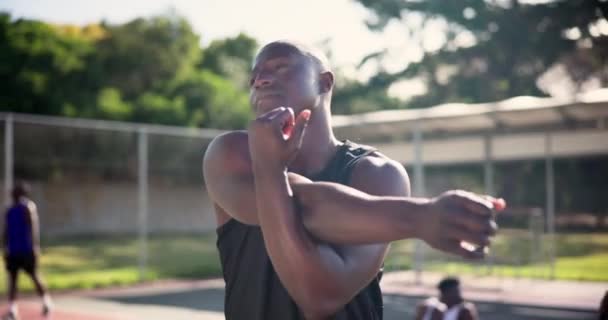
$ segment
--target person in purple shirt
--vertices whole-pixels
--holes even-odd
[[[37,292],[42,299],[42,312],[45,317],[50,313],[51,304],[51,300],[47,290],[41,279],[37,266],[40,250],[38,217],[36,205],[33,201],[29,199],[29,187],[24,182],[17,182],[12,191],[12,205],[6,210],[5,221],[3,250],[6,269],[8,273],[8,295],[9,309],[5,319],[18,319],[18,311],[16,302],[17,292],[17,279],[19,271],[22,270],[28,274],[34,282]]]

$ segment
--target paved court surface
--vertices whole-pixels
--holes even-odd
[[[118,320],[121,318],[115,317],[101,316],[96,312],[92,312],[84,310],[77,312],[71,312],[63,310],[59,308],[46,317],[42,316],[41,304],[30,301],[26,301],[19,304],[19,319],[24,320]],[[0,309],[0,313],[3,320],[7,313],[7,306],[3,305]]]
[[[192,282],[178,281],[167,281],[133,287],[74,292],[55,295],[55,310],[49,319],[58,320],[133,320],[137,319],[156,320],[170,319],[175,320],[223,320],[223,280],[205,280]],[[608,283],[593,283],[554,281],[524,280],[507,281],[504,279],[486,278],[462,278],[465,296],[476,303],[482,320],[505,320],[510,319],[533,320],[554,320],[597,319],[596,309],[603,295],[608,288]],[[413,281],[414,277],[412,273],[388,273],[381,282],[385,293],[385,320],[399,320],[412,319],[416,303],[425,297],[435,293],[433,286],[441,275],[425,274],[422,285],[415,285]],[[21,320],[34,320],[43,319],[40,315],[40,305],[36,298],[28,298],[20,303]],[[6,306],[2,305],[0,311],[6,311]]]

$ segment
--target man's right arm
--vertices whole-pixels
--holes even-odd
[[[471,194],[457,193],[442,197],[431,206],[429,199],[422,199],[398,197],[375,197],[349,187],[333,183],[313,182],[303,177],[290,174],[290,183],[304,213],[305,228],[315,237],[334,244],[359,244],[385,242],[413,237],[421,238],[437,249],[469,257],[479,257],[461,248],[456,240],[464,240],[482,246],[487,245],[488,237],[495,232],[495,227],[490,223],[488,207],[480,202],[481,198]],[[227,133],[214,139],[207,149],[203,165],[206,186],[211,198],[222,210],[239,221],[247,224],[258,225],[255,190],[248,144],[248,137],[245,131]],[[446,205],[462,204],[480,210],[479,214],[468,209],[459,210],[447,209]]]

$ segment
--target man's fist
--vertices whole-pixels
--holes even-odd
[[[504,200],[460,190],[446,192],[433,199],[428,203],[420,238],[436,249],[468,258],[483,258],[486,253],[484,249],[490,245],[491,237],[495,235],[497,228],[495,221],[495,212],[505,210],[506,204]]]
[[[285,169],[289,163],[294,159],[301,146],[306,126],[310,117],[310,110],[303,110],[296,118],[291,108],[280,107],[272,110],[260,116],[251,122],[249,128],[249,147],[253,165],[257,167],[261,166],[266,168],[277,169],[275,168]]]

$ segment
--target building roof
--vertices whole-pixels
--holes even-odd
[[[450,103],[424,109],[389,110],[345,116],[337,115],[333,117],[334,128],[339,136],[364,141],[388,141],[401,138],[417,129],[421,130],[425,135],[440,135],[463,134],[475,132],[488,132],[492,133],[503,132],[546,130],[547,128],[584,127],[603,125],[608,117],[608,87],[578,95],[570,99],[543,98],[526,96],[520,96],[496,102],[471,104],[457,103]]]

